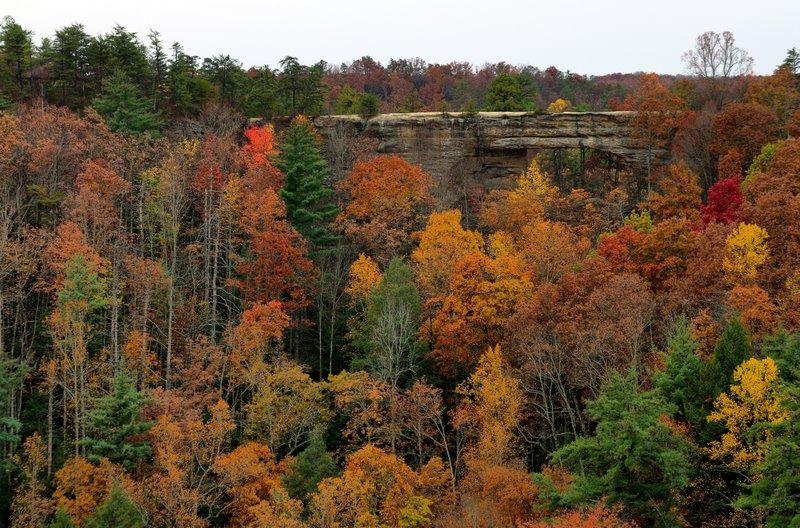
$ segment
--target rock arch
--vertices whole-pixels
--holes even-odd
[[[440,182],[446,182],[455,177],[473,177],[488,183],[495,179],[505,180],[510,174],[517,174],[524,170],[532,152],[538,149],[579,148],[583,147],[611,153],[633,168],[644,168],[650,160],[664,158],[666,151],[652,151],[636,137],[634,124],[635,112],[567,112],[554,114],[517,112],[443,113],[401,113],[383,114],[368,118],[353,115],[317,117],[314,122],[321,134],[330,141],[340,134],[360,135],[377,139],[377,153],[395,154],[421,166]]]

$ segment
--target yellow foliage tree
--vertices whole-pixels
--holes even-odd
[[[348,457],[342,476],[325,479],[318,484],[318,492],[313,495],[311,503],[311,522],[313,526],[375,528],[394,526],[410,528],[420,528],[430,525],[433,509],[449,497],[449,492],[442,497],[421,495],[432,488],[427,482],[430,478],[436,481],[447,480],[431,474],[430,468],[423,467],[418,474],[409,468],[401,458],[368,444]],[[447,472],[442,463],[434,459],[430,462],[441,472]]]
[[[471,450],[471,457],[497,464],[503,464],[515,458],[515,447],[516,429],[521,417],[523,397],[518,380],[509,375],[499,345],[488,349],[480,358],[476,369],[459,391],[466,397],[459,409],[457,422],[463,425],[467,424],[474,428],[475,442]]]
[[[255,381],[256,390],[251,402],[244,407],[248,417],[244,432],[249,438],[266,443],[272,451],[281,454],[285,452],[292,453],[301,445],[309,432],[325,426],[330,418],[330,413],[323,393],[324,383],[314,382],[302,366],[288,359],[281,358],[267,366]]]
[[[765,445],[772,435],[769,429],[758,430],[754,436],[753,427],[760,424],[777,425],[786,420],[789,415],[782,402],[779,391],[778,368],[773,360],[768,357],[762,360],[752,358],[739,365],[734,374],[735,384],[731,386],[730,394],[721,394],[714,403],[715,410],[706,418],[711,422],[724,423],[727,429],[719,441],[713,441],[707,450],[712,459],[728,460],[731,466],[745,470],[763,458]]]
[[[722,265],[727,279],[734,284],[741,284],[754,281],[757,276],[758,269],[767,259],[769,255],[769,249],[767,245],[768,233],[762,228],[754,224],[740,223],[728,236],[726,240],[726,253],[723,259]]]
[[[351,264],[349,272],[349,280],[346,291],[350,297],[351,303],[354,307],[362,303],[365,304],[372,290],[381,280],[381,272],[377,264],[371,257],[361,253],[356,260]]]
[[[281,476],[286,472],[285,461],[278,465],[272,452],[267,445],[254,442],[249,442],[240,446],[231,452],[218,458],[214,465],[214,470],[221,479],[221,486],[229,497],[228,509],[230,513],[229,528],[256,526],[267,526],[279,528],[298,528],[305,525],[301,520],[302,510],[302,502],[289,498],[280,481]]]
[[[499,344],[487,350],[479,360],[476,370],[458,390],[465,396],[456,411],[455,426],[465,429],[472,439],[466,453],[466,475],[460,484],[460,517],[466,509],[477,521],[477,526],[510,526],[532,510],[536,489],[517,453],[517,427],[520,421],[524,399],[517,379],[509,375]]]
[[[658,221],[670,218],[685,218],[693,221],[699,217],[699,207],[701,203],[701,189],[698,178],[682,160],[677,164],[670,165],[667,172],[658,180],[659,191],[651,194],[647,202],[648,208],[655,216]]]
[[[570,101],[562,98],[558,98],[553,102],[549,104],[547,108],[547,112],[552,113],[559,113],[564,112],[570,109],[572,105]]]
[[[504,230],[515,236],[519,233],[521,227],[536,219],[540,219],[544,216],[546,209],[551,208],[559,195],[559,189],[552,184],[549,178],[540,168],[537,162],[533,160],[524,174],[520,175],[515,190],[492,190],[488,196],[480,214],[482,224],[493,231]]]
[[[14,455],[10,458],[21,470],[22,478],[15,493],[11,506],[11,528],[38,528],[43,526],[52,509],[52,501],[45,496],[45,489],[44,472],[47,465],[45,446],[40,434],[36,432],[25,440],[22,447],[22,456]]]
[[[422,295],[427,298],[441,297],[446,294],[453,272],[453,263],[459,260],[469,253],[482,251],[483,245],[483,238],[480,233],[464,229],[461,225],[461,210],[447,210],[440,213],[433,212],[430,216],[425,229],[421,232],[419,246],[413,251],[411,256],[419,288]]]

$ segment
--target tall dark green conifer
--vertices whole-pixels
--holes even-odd
[[[59,506],[56,511],[51,522],[49,523],[47,528],[75,528],[75,524],[72,518],[66,509],[63,506]]]
[[[331,201],[332,190],[325,184],[330,172],[327,162],[321,152],[318,137],[310,122],[304,116],[295,119],[290,128],[284,133],[280,146],[280,153],[275,164],[286,176],[280,194],[286,205],[288,219],[295,229],[307,239],[313,251],[331,245],[336,239],[329,229],[329,224],[338,213],[338,209]]]
[[[118,482],[114,482],[108,495],[104,501],[97,507],[91,516],[86,519],[85,524],[87,528],[141,528],[145,525],[142,513],[140,509],[132,499],[127,495]]]
[[[653,375],[654,384],[661,392],[668,401],[676,406],[678,418],[693,425],[703,424],[707,412],[703,405],[704,397],[701,376],[703,364],[697,353],[698,344],[691,334],[690,323],[685,317],[681,317],[676,324],[667,340],[668,350],[662,356],[664,368]]]
[[[704,371],[703,375],[709,395],[712,401],[723,392],[728,390],[733,381],[733,373],[740,364],[751,357],[752,353],[750,339],[741,321],[737,318],[732,318],[724,327],[715,346],[711,361]]]
[[[305,502],[312,493],[316,492],[318,483],[325,478],[333,476],[337,473],[337,465],[332,456],[327,451],[321,432],[313,432],[310,437],[308,446],[295,458],[291,465],[291,471],[282,477],[282,483],[291,497],[302,500]]]
[[[611,504],[620,504],[632,515],[649,521],[648,526],[678,526],[673,509],[678,492],[687,486],[690,468],[689,463],[690,445],[683,436],[675,433],[662,419],[663,415],[674,413],[674,407],[666,401],[657,390],[639,391],[636,373],[632,370],[625,376],[615,372],[603,385],[598,398],[587,403],[587,414],[598,424],[592,437],[580,437],[552,454],[552,459],[574,472],[575,480],[564,495],[564,501],[580,503],[605,497]]]
[[[147,99],[142,97],[137,87],[132,84],[121,74],[116,74],[107,82],[102,95],[95,100],[93,106],[104,118],[109,127],[114,131],[126,134],[148,134],[152,137],[158,137],[160,133],[161,122],[157,114],[152,111],[153,103]]]
[[[152,424],[141,419],[141,411],[146,400],[145,396],[136,390],[133,379],[121,369],[113,379],[113,393],[97,400],[95,407],[89,415],[90,431],[85,443],[90,461],[98,462],[101,458],[106,458],[129,469],[150,453],[150,445],[132,438],[147,431]]]
[[[4,452],[12,452],[20,440],[19,432],[23,424],[15,414],[8,411],[13,408],[12,404],[14,392],[22,389],[25,378],[29,370],[25,364],[17,360],[0,357],[0,449]],[[0,457],[0,469],[7,467],[8,461]]]

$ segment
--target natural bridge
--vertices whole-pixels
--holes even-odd
[[[524,170],[532,155],[539,149],[585,148],[598,150],[613,154],[630,167],[645,167],[649,158],[663,157],[664,152],[650,152],[637,137],[634,130],[635,112],[567,112],[563,113],[482,112],[478,113],[395,113],[366,118],[354,115],[320,116],[313,121],[330,146],[350,138],[364,136],[376,139],[378,153],[397,154],[409,161],[421,166],[440,182],[451,182],[456,178],[475,177],[491,185],[492,180],[499,184],[511,174],[517,174]]]

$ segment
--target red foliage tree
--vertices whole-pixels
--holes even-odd
[[[709,188],[707,203],[700,206],[700,216],[704,225],[714,222],[726,224],[739,221],[741,217],[742,200],[742,196],[740,187],[741,183],[739,177],[730,177],[719,181]]]
[[[714,119],[714,131],[711,146],[711,152],[721,156],[731,149],[736,149],[742,154],[744,166],[749,166],[753,159],[760,151],[762,146],[777,138],[779,128],[777,118],[772,110],[758,103],[729,103]]]

